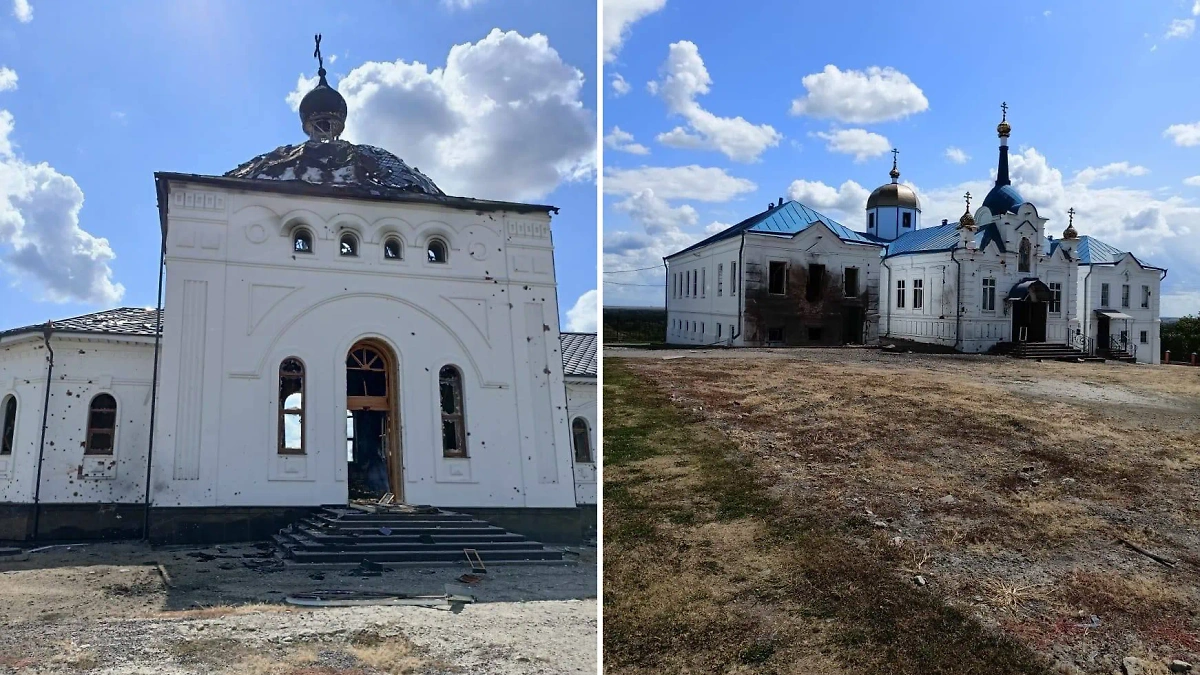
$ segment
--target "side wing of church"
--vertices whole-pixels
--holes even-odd
[[[4,433],[0,464],[0,539],[137,534],[147,513],[152,540],[168,541],[258,538],[319,506],[380,499],[461,510],[537,533],[545,526],[595,528],[595,335],[559,333],[550,207],[448,196],[420,171],[383,149],[341,141],[346,102],[326,81],[322,67],[318,86],[303,99],[299,115],[310,140],[265,153],[220,176],[155,173],[163,248],[162,310],[122,309],[0,333],[0,418]]]
[[[890,182],[873,191],[867,202],[863,230],[854,230],[798,202],[780,200],[754,216],[666,258],[667,343],[682,345],[753,346],[898,343],[971,353],[1012,351],[1068,357],[1100,357],[1154,364],[1160,361],[1158,294],[1166,271],[1092,237],[1078,235],[1072,217],[1060,240],[1047,233],[1048,220],[1010,184],[1007,141],[1012,130],[1005,118],[997,127],[1000,143],[996,183],[973,215],[968,204],[960,219],[922,228],[920,202],[914,190],[898,182],[899,172],[894,160]]]

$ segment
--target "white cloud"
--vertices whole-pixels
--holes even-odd
[[[1184,39],[1191,37],[1195,31],[1195,19],[1176,19],[1171,22],[1164,37],[1167,39],[1179,38]]]
[[[614,91],[614,97],[619,97],[629,93],[632,87],[623,77],[620,73],[614,73],[611,81],[611,85]]]
[[[690,165],[675,167],[643,167],[635,169],[608,169],[605,174],[604,189],[607,194],[634,195],[648,188],[661,199],[672,200],[682,199],[711,202],[726,202],[741,194],[755,191],[758,187],[751,181],[729,175],[723,168]]]
[[[609,63],[615,59],[620,50],[624,40],[628,38],[629,30],[632,24],[648,15],[660,10],[666,5],[666,0],[605,0],[603,7],[603,40],[604,60]]]
[[[830,132],[818,132],[814,135],[827,142],[826,149],[831,152],[854,155],[855,162],[862,162],[869,158],[879,156],[891,150],[891,144],[886,137],[863,129],[855,128],[853,129],[841,129]]]
[[[1200,16],[1200,0],[1195,0],[1192,9],[1192,14],[1195,16]]]
[[[1183,179],[1183,184],[1195,187],[1200,187],[1200,175],[1196,175]]]
[[[696,230],[698,215],[695,209],[688,205],[673,207],[649,188],[638,191],[615,205],[615,209],[629,216],[638,229],[631,231],[606,229],[604,240],[604,269],[609,270],[640,270],[632,273],[605,275],[605,305],[637,304],[662,304],[664,272],[661,268],[663,257],[674,253],[700,240],[704,235]]]
[[[788,198],[796,201],[836,219],[852,229],[860,229],[866,202],[870,192],[852,180],[847,180],[840,187],[835,188],[819,181],[794,180],[788,188]]]
[[[768,124],[755,125],[740,117],[720,117],[702,108],[695,98],[708,92],[712,81],[694,43],[687,41],[680,41],[670,45],[667,59],[660,68],[662,79],[649,88],[663,98],[672,114],[681,115],[687,122],[687,127],[677,127],[656,137],[660,143],[676,148],[717,150],[734,161],[749,162],[756,161],[765,150],[778,145],[783,136]]]
[[[32,21],[33,17],[33,9],[28,0],[13,0],[13,14],[20,23],[28,23]]]
[[[705,234],[710,235],[715,234],[731,227],[731,224],[714,221],[704,228]]]
[[[474,6],[482,3],[485,0],[441,0],[442,4],[447,7],[453,9],[469,9]]]
[[[807,115],[819,118],[831,118],[848,123],[864,124],[900,119],[929,109],[928,101],[921,89],[904,74],[892,68],[869,67],[866,71],[842,70],[830,63],[822,72],[807,75],[801,80],[808,93],[803,97],[793,100],[790,112],[794,115]]]
[[[1074,180],[1078,183],[1084,185],[1122,175],[1129,176],[1142,176],[1150,172],[1146,167],[1138,165],[1132,165],[1128,162],[1111,163],[1099,168],[1088,167],[1076,173]]]
[[[1160,305],[1160,317],[1200,316],[1200,291],[1178,291],[1167,294],[1162,294],[1159,299]],[[1173,355],[1172,360],[1178,360],[1179,356]]]
[[[598,298],[598,291],[593,289],[582,294],[567,313],[567,323],[566,330],[572,332],[580,332],[591,333],[597,331]]]
[[[964,164],[970,160],[970,156],[965,153],[962,149],[952,146],[945,149],[945,155],[948,160],[956,164]]]
[[[583,72],[563,62],[544,35],[524,36],[495,29],[479,42],[452,46],[444,68],[431,69],[419,62],[365,62],[352,70],[336,84],[350,108],[344,138],[386,148],[430,176],[447,193],[473,197],[520,200],[542,198],[563,182],[590,178],[595,172],[595,112],[585,108],[579,98],[584,79]],[[294,110],[316,80],[302,77],[286,99]]]
[[[124,286],[112,281],[112,271],[109,264],[115,257],[107,240],[93,236],[79,226],[79,216],[84,200],[83,191],[71,177],[60,173],[46,163],[30,164],[15,154],[9,137],[14,127],[13,115],[5,110],[0,110],[0,247],[4,248],[3,262],[20,284],[28,280],[38,287],[45,298],[57,302],[74,301],[105,305],[116,303],[124,295]]]
[[[604,137],[605,145],[616,150],[638,155],[644,155],[649,154],[649,149],[643,145],[634,142],[634,136],[631,134],[622,130],[618,127],[614,126],[611,132]]]
[[[1188,124],[1176,124],[1172,125],[1165,130],[1163,135],[1170,138],[1176,146],[1189,147],[1200,145],[1200,122]]]
[[[17,89],[18,83],[18,76],[16,72],[10,68],[4,67],[0,67],[0,92],[13,90]]]

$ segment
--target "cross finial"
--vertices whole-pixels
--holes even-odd
[[[971,197],[970,191],[966,192],[964,196],[966,203],[966,212],[969,212]]]
[[[1006,114],[1008,106],[1007,106],[1006,102],[1002,102],[1001,106],[1002,110],[1002,121],[1006,121]]]
[[[893,168],[896,168],[897,162],[897,158],[899,151],[898,149],[894,148],[891,151],[893,155]]]
[[[313,37],[315,38],[315,43],[314,58],[317,58],[319,63],[319,71],[323,71],[323,60],[320,50],[320,43],[322,38],[321,34],[317,34]],[[320,73],[323,75],[324,73]]]
[[[1068,210],[1069,218],[1069,225],[1073,225],[1073,217],[1075,213],[1075,209],[1072,207]]]

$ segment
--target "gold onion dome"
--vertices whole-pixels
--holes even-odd
[[[997,126],[998,137],[1005,138],[1010,136],[1011,128],[1006,119],[1007,104],[1002,102],[1002,121]]]
[[[959,220],[959,228],[973,230],[975,229],[975,221],[970,212],[970,192],[967,192],[964,196],[966,203],[965,209],[963,214]]]
[[[1063,240],[1074,240],[1078,238],[1078,234],[1073,225],[1073,216],[1075,212],[1073,206],[1069,211],[1069,223],[1063,234]]]
[[[900,151],[893,149],[893,166],[889,173],[891,182],[875,189],[869,196],[866,207],[867,211],[879,207],[900,207],[920,210],[920,202],[914,190],[907,186],[898,183],[899,173],[896,155]]]

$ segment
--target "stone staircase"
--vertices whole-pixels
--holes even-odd
[[[1136,356],[1121,348],[1111,348],[1105,352],[1107,358],[1113,360],[1129,363],[1137,363]]]
[[[1016,358],[1027,359],[1052,360],[1076,362],[1080,361],[1102,363],[1106,359],[1095,356],[1090,356],[1084,352],[1069,345],[1040,342],[1020,342],[1011,344],[1007,350],[1000,350]]]
[[[448,565],[467,562],[463,549],[474,549],[485,564],[544,562],[563,562],[563,552],[547,549],[540,543],[466,515],[429,507],[390,506],[386,507],[364,507],[352,505],[324,507],[312,515],[285,528],[273,538],[286,559],[299,563],[327,563]]]

